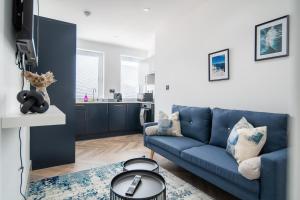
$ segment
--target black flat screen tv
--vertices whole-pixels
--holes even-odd
[[[16,34],[16,45],[19,51],[25,55],[25,64],[31,66],[37,66],[38,64],[38,60],[35,47],[34,34],[34,23],[34,0],[13,0],[13,22]]]

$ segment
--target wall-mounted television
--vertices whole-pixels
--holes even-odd
[[[31,66],[37,66],[38,64],[38,60],[35,48],[34,33],[34,0],[13,0],[13,22],[16,33],[16,44],[19,51],[25,55],[25,64]]]

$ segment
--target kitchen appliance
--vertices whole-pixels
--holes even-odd
[[[117,102],[121,102],[122,100],[122,94],[120,93],[114,93],[114,99],[118,100],[117,101]]]
[[[153,102],[153,93],[142,93],[138,94],[138,101],[147,102]]]
[[[145,123],[146,123],[155,121],[154,120],[154,104],[152,103],[143,103],[141,104],[140,115],[140,123],[142,127]]]
[[[122,94],[120,93],[114,93],[114,99],[118,100],[117,101],[117,102],[121,102],[122,100]]]

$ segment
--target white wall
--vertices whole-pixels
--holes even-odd
[[[21,76],[20,72],[15,64],[15,58],[14,54],[15,50],[15,44],[12,23],[12,13],[11,15],[12,7],[12,0],[1,0],[0,3],[0,116],[2,117],[5,113],[18,112],[19,105],[16,100],[16,94],[20,91],[21,85]],[[7,200],[11,199],[15,200],[22,199],[19,194],[20,174],[18,170],[20,166],[19,155],[18,129],[0,129],[0,200]],[[24,192],[28,178],[30,164],[29,157],[29,129],[25,128],[22,132],[23,148],[23,158],[25,169],[23,177],[24,184],[23,185],[23,190]]]
[[[190,11],[186,17],[182,15],[174,19],[160,28],[156,36],[155,67],[157,84],[156,85],[156,101],[157,111],[161,110],[170,111],[171,105],[176,104],[230,108],[277,112],[288,112],[288,90],[289,68],[291,65],[291,58],[283,58],[257,62],[254,61],[254,31],[255,25],[290,13],[289,1],[277,0],[255,0],[249,1],[231,0],[227,1],[213,0],[202,1],[196,9]],[[230,80],[226,81],[212,82],[208,82],[208,54],[226,48],[230,48]],[[165,90],[165,84],[170,84],[170,91]]]
[[[156,111],[163,110],[170,112],[171,104],[177,104],[242,109],[261,111],[286,113],[290,114],[290,142],[291,150],[289,167],[290,181],[288,186],[290,193],[288,199],[296,200],[300,198],[299,182],[300,178],[300,141],[300,97],[299,92],[300,81],[299,77],[300,71],[299,65],[300,61],[299,55],[300,45],[299,37],[300,33],[299,15],[300,5],[299,0],[254,0],[250,1],[230,0],[226,1],[216,0],[209,0],[202,3],[188,14],[174,19],[159,29],[156,36],[155,64],[156,78]],[[291,45],[289,57],[257,62],[254,61],[254,30],[256,25],[290,13],[291,20],[290,45]],[[230,81],[208,82],[208,53],[226,48],[230,48]],[[165,90],[165,84],[170,84],[170,91]]]
[[[106,98],[111,97],[109,91],[109,89],[114,89],[117,91],[115,92],[120,92],[121,75],[120,73],[121,69],[121,65],[120,56],[122,55],[126,55],[135,57],[146,58],[149,52],[142,50],[130,48],[114,45],[102,43],[91,41],[83,40],[79,39],[77,43],[77,48],[83,49],[86,50],[99,51],[104,52],[104,68],[105,66],[104,75],[104,98]]]

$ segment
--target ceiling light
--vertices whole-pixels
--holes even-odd
[[[86,10],[83,12],[86,17],[89,17],[91,15],[91,11],[87,10]]]
[[[143,10],[146,12],[148,12],[152,9],[148,8],[145,8]]]

